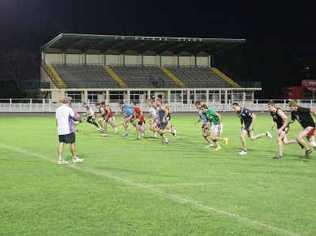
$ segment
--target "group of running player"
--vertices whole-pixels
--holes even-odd
[[[296,101],[290,101],[289,106],[291,113],[291,120],[289,120],[285,112],[274,104],[273,101],[269,101],[268,107],[273,123],[272,129],[276,128],[277,144],[277,152],[273,159],[283,159],[284,145],[293,144],[298,144],[301,148],[305,150],[305,156],[309,157],[316,146],[315,139],[315,123],[312,114],[316,114],[316,109],[304,108],[299,106]],[[206,147],[215,147],[215,150],[220,150],[221,148],[218,142],[223,140],[227,145],[228,141],[227,137],[222,139],[221,135],[223,131],[223,125],[221,119],[221,115],[199,101],[195,103],[200,118],[199,121],[202,121],[202,135],[209,145]],[[265,137],[272,139],[272,134],[268,131],[264,133],[255,134],[253,128],[255,123],[256,117],[254,113],[248,109],[240,106],[237,102],[233,104],[233,109],[240,118],[241,126],[240,138],[241,142],[241,148],[240,155],[247,155],[246,139],[247,135],[252,141]],[[289,140],[287,136],[290,126],[297,120],[304,129],[297,135],[296,139]],[[304,141],[306,137],[307,141]]]
[[[274,159],[283,159],[284,145],[294,144],[298,144],[301,148],[305,150],[305,156],[309,157],[316,145],[315,140],[315,123],[311,114],[316,113],[316,110],[298,106],[295,101],[290,101],[289,106],[291,113],[291,119],[288,118],[285,111],[278,107],[272,101],[268,103],[268,108],[273,121],[273,125],[272,129],[276,128],[277,146],[277,151]],[[160,136],[162,143],[168,143],[167,133],[176,136],[176,130],[171,121],[171,114],[169,105],[158,98],[152,98],[148,101],[149,111],[149,117],[146,122],[144,113],[139,105],[121,102],[120,106],[123,118],[124,137],[128,136],[129,125],[131,125],[136,129],[137,139],[142,139],[145,134],[145,130],[150,130],[155,138]],[[221,149],[221,143],[227,145],[229,141],[227,137],[222,137],[223,129],[222,118],[220,114],[207,106],[207,104],[198,101],[195,104],[199,117],[199,122],[202,122],[202,136],[207,143],[208,148],[213,147],[216,152]],[[232,107],[239,117],[241,124],[241,129],[240,136],[241,146],[240,155],[247,155],[248,152],[246,142],[247,137],[252,141],[266,137],[271,139],[272,135],[270,131],[263,133],[255,134],[254,129],[256,115],[248,109],[239,105],[238,103],[234,103]],[[84,105],[86,109],[87,122],[95,126],[97,130],[106,136],[108,124],[113,128],[114,133],[117,133],[117,127],[114,114],[110,106],[103,102],[98,105],[99,115],[88,105]],[[287,136],[291,125],[295,120],[299,122],[304,129],[297,135],[296,139],[289,140]]]
[[[168,143],[167,133],[168,134],[176,135],[176,131],[175,127],[171,124],[171,114],[170,109],[167,103],[162,102],[162,100],[158,98],[153,98],[148,101],[150,118],[149,118],[147,124],[146,123],[145,116],[140,106],[136,104],[132,104],[125,102],[120,103],[121,112],[123,116],[123,124],[122,124],[124,131],[123,136],[126,137],[128,136],[129,125],[131,125],[136,129],[137,139],[142,139],[145,135],[145,130],[147,129],[153,132],[154,137],[160,136],[162,143]],[[86,104],[82,105],[86,108],[86,121],[96,127],[97,130],[102,133],[103,136],[107,136],[107,128],[109,124],[113,129],[114,133],[117,133],[117,126],[115,122],[115,115],[110,105],[108,105],[104,102],[99,103],[101,104],[97,104],[98,112],[95,112],[92,107]]]

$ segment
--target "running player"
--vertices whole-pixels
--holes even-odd
[[[92,107],[87,104],[82,105],[86,108],[86,118],[87,122],[95,126],[98,131],[103,132],[104,130],[98,122],[97,123],[95,112],[92,108]]]
[[[115,122],[114,112],[112,110],[111,106],[107,104],[106,106],[104,103],[103,107],[104,105],[104,111],[103,115],[104,121],[104,128],[106,132],[107,130],[108,123],[112,128],[114,133],[116,134],[117,132],[117,128]]]
[[[166,117],[168,121],[168,127],[167,127],[170,132],[173,136],[176,136],[176,129],[174,125],[172,124],[171,119],[171,111],[170,107],[168,103],[165,103],[164,106],[167,112],[167,116]]]
[[[314,137],[315,133],[315,123],[312,117],[311,113],[316,114],[316,109],[312,108],[306,108],[299,106],[298,105],[296,101],[290,101],[289,103],[289,107],[291,111],[291,120],[293,120],[289,123],[293,123],[296,119],[298,121],[303,128],[303,132],[302,130],[298,135],[296,139],[298,143],[305,151],[305,156],[308,157],[310,156],[313,150],[311,144],[306,142],[304,139],[306,137],[309,141]]]
[[[247,135],[252,141],[265,137],[272,138],[272,134],[268,131],[265,133],[263,133],[255,135],[254,132],[253,128],[256,116],[255,115],[255,114],[248,109],[247,108],[243,108],[237,103],[233,103],[233,109],[237,114],[240,118],[241,124],[242,125],[241,130],[240,136],[241,144],[241,151],[238,153],[241,155],[247,155],[246,138]]]
[[[168,117],[168,111],[162,103],[160,99],[157,99],[155,103],[157,108],[158,114],[158,119],[159,117],[158,124],[156,130],[160,135],[162,139],[162,143],[168,144],[167,143],[169,142],[167,136],[166,138],[166,134],[170,132],[167,128],[168,128],[168,123],[169,121],[167,117]]]
[[[294,140],[288,140],[287,134],[289,129],[288,118],[284,111],[280,108],[275,105],[273,101],[270,101],[268,104],[269,111],[274,123],[274,124],[273,128],[275,125],[277,128],[277,143],[278,147],[277,149],[277,153],[274,159],[282,159],[283,157],[283,153],[284,145],[298,143]]]
[[[208,118],[205,112],[203,112],[202,107],[203,104],[199,101],[198,100],[195,104],[195,106],[198,112],[199,118],[198,122],[202,122],[202,128],[201,126],[202,132],[202,136],[206,141],[208,143],[207,148],[213,147],[215,145],[209,140],[210,132],[210,123]]]
[[[153,133],[153,135],[156,139],[157,135],[157,128],[159,119],[158,114],[158,113],[154,98],[153,99],[149,101],[149,107],[150,105],[148,112],[149,110],[150,117],[148,121],[149,128]]]
[[[135,107],[134,105],[134,111],[133,115],[135,120],[134,119],[135,124],[134,124],[136,128],[137,138],[138,140],[144,137],[145,131],[145,118],[143,112],[140,107],[141,106],[136,105]]]
[[[132,105],[126,103],[122,103],[121,106],[122,111],[123,115],[123,124],[124,132],[123,136],[126,137],[128,136],[128,131],[129,123],[132,123],[133,121],[134,116],[133,115],[133,109]]]
[[[211,125],[211,139],[214,144],[215,150],[216,151],[220,150],[221,148],[220,144],[219,146],[219,141],[224,141],[225,144],[228,144],[228,138],[222,138],[221,136],[223,127],[221,121],[221,117],[219,113],[214,111],[211,109],[205,104],[204,103],[201,107],[202,111],[206,116],[208,120]]]

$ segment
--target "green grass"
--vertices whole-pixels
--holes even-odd
[[[0,117],[0,200],[0,235],[167,235],[316,235],[316,158],[307,161],[300,158],[304,153],[295,145],[286,147],[284,160],[278,161],[272,160],[276,147],[275,140],[262,139],[256,142],[248,141],[249,155],[245,157],[238,157],[240,121],[234,116],[224,114],[224,135],[230,137],[230,143],[217,153],[206,148],[200,134],[200,124],[196,124],[197,116],[178,116],[173,119],[178,131],[178,137],[170,137],[170,145],[162,145],[159,140],[150,138],[140,141],[136,141],[134,130],[130,130],[130,136],[126,138],[110,133],[109,137],[100,137],[89,124],[80,124],[77,136],[80,156],[86,160],[83,164],[56,166],[56,140],[55,122],[52,117]],[[271,118],[260,114],[257,119],[256,132],[265,131],[271,127]],[[299,129],[297,125],[290,133],[291,138]]]

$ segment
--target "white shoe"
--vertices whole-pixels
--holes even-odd
[[[69,164],[68,163],[68,161],[62,160],[60,160],[56,163],[59,165]]]
[[[177,131],[176,130],[174,127],[171,132],[172,135],[175,136],[176,136]]]
[[[247,155],[247,151],[243,150],[239,152],[239,156],[240,155],[242,156]]]
[[[76,157],[75,160],[74,158],[72,162],[75,163],[81,163],[85,160],[83,159],[78,158],[80,157]]]
[[[164,138],[163,143],[168,144],[169,142],[168,138]]]
[[[267,137],[271,139],[272,138],[272,134],[268,131],[267,130],[266,135]]]
[[[205,147],[207,148],[211,148],[215,146],[213,145],[215,144],[211,143],[210,144]]]

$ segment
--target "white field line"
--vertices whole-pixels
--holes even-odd
[[[195,183],[178,183],[162,184],[151,184],[146,186],[155,187],[162,188],[166,187],[166,188],[170,187],[185,186],[202,186],[213,185],[217,185],[220,183],[208,182],[210,183],[206,182],[200,182]]]
[[[113,175],[111,173],[103,171],[99,172],[93,169],[82,168],[79,166],[85,164],[79,164],[77,165],[66,165],[67,168],[73,169],[96,176],[106,177],[107,178],[126,185],[129,186],[144,190],[146,192],[152,193],[157,195],[161,197],[172,201],[176,203],[189,206],[202,211],[210,213],[214,213],[232,218],[247,225],[253,226],[257,229],[266,230],[274,233],[279,235],[296,236],[300,235],[300,234],[275,226],[255,220],[230,212],[205,205],[193,199],[188,198],[184,196],[176,195],[178,194],[167,193],[149,185],[144,184],[131,181],[130,180]],[[0,143],[0,148],[4,148],[11,151],[33,157],[39,158],[48,161],[52,163],[57,163],[54,160],[44,155],[28,151],[28,150]]]

